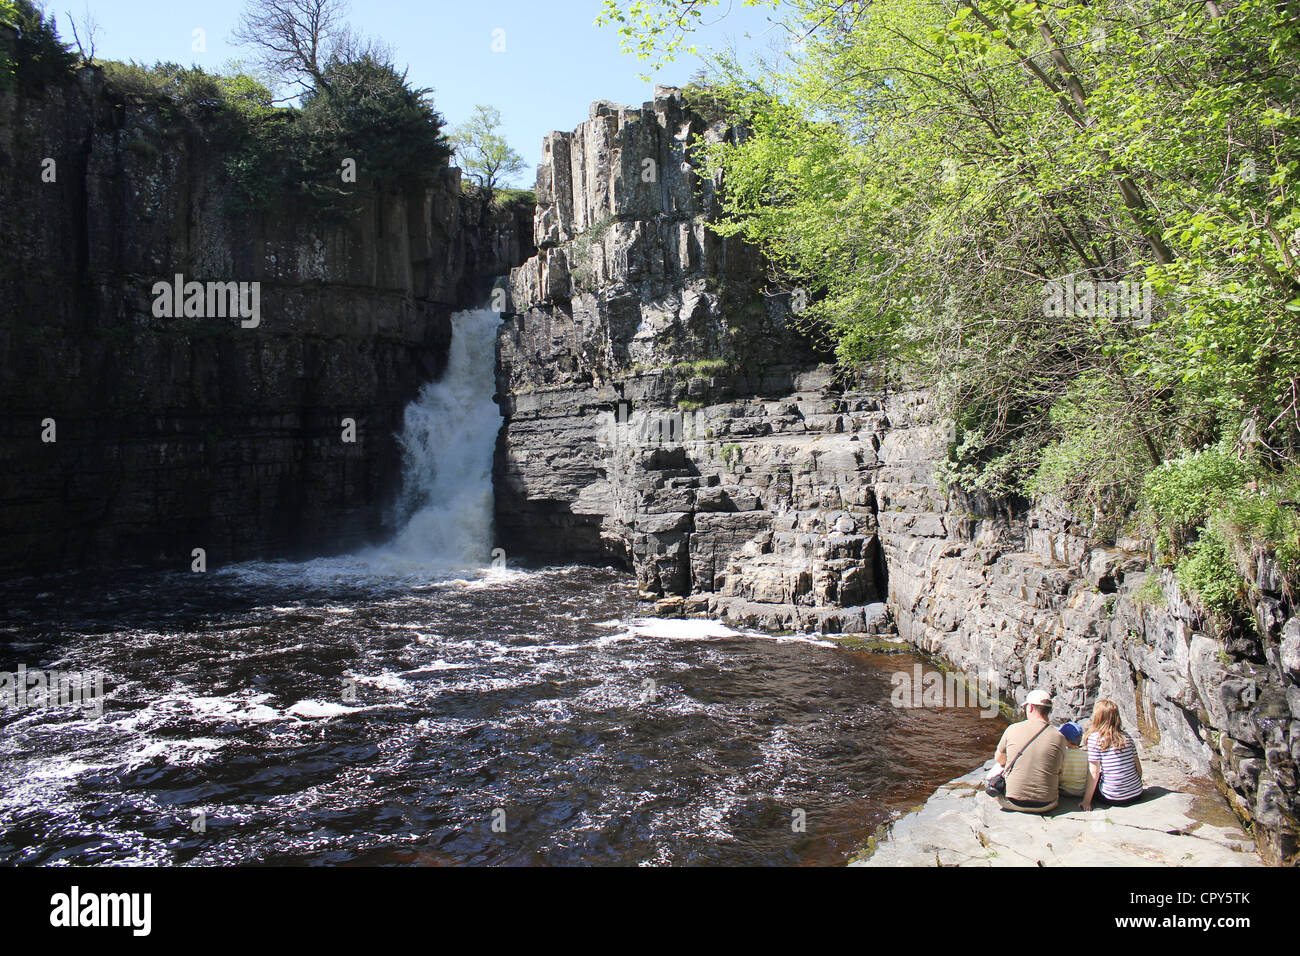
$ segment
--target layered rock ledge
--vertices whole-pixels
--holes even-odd
[[[1035,505],[970,498],[943,487],[934,474],[953,437],[929,394],[838,375],[818,343],[799,331],[791,290],[772,287],[754,250],[710,231],[722,186],[700,166],[697,147],[744,134],[695,111],[679,91],[663,90],[639,109],[597,103],[578,130],[548,135],[538,172],[537,255],[511,274],[511,307],[498,340],[498,394],[505,418],[495,464],[497,531],[507,552],[555,560],[613,561],[634,571],[643,596],[664,613],[708,615],[774,630],[892,634],[994,687],[1010,709],[1038,686],[1054,695],[1058,719],[1087,719],[1097,697],[1112,697],[1146,751],[1175,759],[1215,785],[1253,833],[1267,862],[1295,862],[1300,844],[1300,622],[1274,568],[1261,560],[1256,577],[1256,636],[1220,639],[1179,593],[1168,572],[1152,568],[1146,541],[1095,539],[1085,523],[1047,502]],[[1143,587],[1154,574],[1162,588]]]
[[[925,804],[891,824],[850,866],[881,867],[908,866],[1175,866],[1218,867],[1258,866],[1262,863],[1251,840],[1206,781],[1189,778],[1185,768],[1144,759],[1147,796],[1135,805],[1082,811],[1077,798],[1063,797],[1057,811],[1042,816],[1005,811],[982,791],[985,775],[992,762],[941,787]]]

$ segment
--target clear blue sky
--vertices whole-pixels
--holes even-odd
[[[652,85],[639,79],[647,65],[619,51],[617,30],[592,25],[602,4],[596,0],[351,0],[348,20],[354,29],[392,45],[398,67],[409,67],[409,82],[434,89],[434,103],[452,125],[468,118],[475,104],[489,104],[501,110],[503,135],[531,166],[516,185],[532,186],[543,135],[552,130],[569,130],[587,118],[588,104],[600,98],[635,106],[652,98]],[[132,60],[149,65],[163,59],[216,71],[229,59],[251,53],[232,44],[230,35],[246,2],[237,0],[45,0],[46,10],[57,17],[60,34],[72,40],[67,14],[80,23],[88,14],[97,21],[96,56],[103,59]],[[699,49],[735,46],[742,55],[765,50],[781,42],[781,30],[770,26],[771,11],[744,8],[735,0],[732,11],[698,33]],[[653,77],[655,82],[681,86],[700,65],[698,57],[685,55]],[[493,30],[504,30],[505,52],[493,52]],[[194,51],[194,30],[203,29],[206,51]]]

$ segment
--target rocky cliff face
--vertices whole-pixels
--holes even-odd
[[[766,628],[898,634],[997,688],[1004,700],[1017,706],[1032,687],[1046,687],[1056,696],[1058,716],[1086,718],[1097,696],[1112,696],[1146,742],[1217,778],[1271,861],[1295,856],[1298,762],[1300,758],[1300,618],[1287,618],[1276,577],[1261,571],[1260,640],[1226,647],[1208,634],[1169,581],[1167,599],[1146,605],[1137,596],[1149,563],[1142,542],[1097,543],[1071,517],[1044,506],[1018,511],[949,494],[932,477],[949,439],[926,395],[846,386],[794,326],[790,295],[771,295],[754,252],[709,232],[718,186],[703,174],[692,146],[738,133],[693,113],[678,92],[663,91],[639,110],[597,103],[578,130],[548,136],[538,178],[537,255],[511,274],[511,308],[499,340],[498,390],[505,417],[496,463],[498,533],[510,553],[616,561],[634,570],[643,595],[668,613],[703,612]]]
[[[114,99],[97,70],[85,69],[74,82],[27,98],[10,91],[0,96],[0,204],[5,220],[5,264],[0,273],[0,361],[6,370],[0,389],[0,575],[145,561],[189,566],[192,548],[205,547],[209,561],[343,549],[380,532],[401,462],[394,438],[405,406],[446,361],[450,313],[485,295],[492,276],[505,273],[532,253],[531,224],[461,194],[458,171],[446,168],[429,191],[370,196],[358,214],[326,226],[310,210],[289,208],[247,217],[229,211],[222,145],[129,99]],[[244,329],[239,318],[161,318],[154,315],[154,282],[188,279],[260,283],[260,324]],[[355,422],[355,441],[345,441],[345,418]]]
[[[548,136],[538,174],[537,256],[511,274],[513,314],[502,327],[498,381],[506,418],[497,461],[497,523],[505,547],[533,554],[614,557],[634,569],[644,595],[688,597],[691,607],[783,625],[865,630],[884,621],[883,586],[870,483],[861,476],[875,463],[875,448],[862,436],[881,415],[878,398],[832,395],[829,367],[792,325],[791,296],[768,291],[758,256],[739,241],[720,239],[705,227],[716,212],[715,185],[701,169],[696,146],[737,134],[690,111],[679,93],[668,91],[638,110],[597,103],[577,131]]]
[[[901,636],[1000,687],[1004,698],[1020,702],[1035,686],[1050,690],[1059,717],[1086,719],[1097,697],[1110,697],[1120,706],[1125,726],[1151,747],[1214,779],[1242,819],[1251,824],[1262,854],[1270,862],[1296,862],[1299,801],[1296,768],[1300,761],[1300,616],[1295,616],[1274,566],[1261,560],[1256,576],[1255,637],[1219,640],[1179,592],[1170,572],[1151,567],[1145,541],[1098,542],[1071,516],[1046,504],[1008,514],[992,504],[941,491],[931,474],[949,444],[945,428],[935,424],[924,395],[894,395],[886,404],[890,425],[882,440],[882,467],[876,476],[879,527],[890,575],[890,605]],[[1160,589],[1143,588],[1151,575],[1159,577]]]

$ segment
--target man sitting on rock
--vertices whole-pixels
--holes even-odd
[[[1050,726],[1051,698],[1043,690],[1034,690],[1028,695],[1025,705],[1027,719],[1007,728],[998,744],[995,756],[996,762],[1005,768],[1006,794],[997,798],[1003,809],[1031,813],[1046,813],[1057,807],[1059,798],[1059,785],[1067,743],[1060,732]]]

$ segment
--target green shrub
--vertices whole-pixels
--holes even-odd
[[[536,205],[536,193],[532,190],[499,187],[493,192],[492,203],[496,208],[505,209],[516,207],[523,207],[531,211]],[[467,181],[466,185],[473,185]]]
[[[1258,474],[1257,465],[1237,457],[1232,440],[1225,439],[1219,443],[1165,462],[1147,475],[1142,486],[1142,496],[1159,523],[1171,531],[1175,544],[1179,544],[1226,503],[1237,500],[1246,492],[1248,483]]]
[[[428,90],[408,87],[405,76],[390,63],[368,53],[353,61],[331,60],[323,71],[329,87],[304,97],[301,114],[302,164],[305,172],[324,181],[336,176],[342,158],[356,159],[359,182],[419,187],[431,182],[433,170],[448,163],[452,147],[442,133],[443,117],[432,108]]]
[[[151,67],[133,62],[101,61],[107,89],[115,98],[148,104],[174,118],[183,117],[201,128],[205,135],[218,137],[223,140],[238,140],[248,135],[249,123],[273,113],[271,91],[258,78],[242,73],[224,75],[209,73],[196,66],[183,67],[173,62],[160,62]]]
[[[1205,609],[1217,615],[1227,616],[1241,609],[1241,601],[1245,594],[1244,582],[1227,543],[1212,526],[1206,529],[1199,539],[1179,561],[1175,570],[1175,577],[1181,587],[1196,597]]]
[[[1133,595],[1133,601],[1140,608],[1157,607],[1166,602],[1166,596],[1159,571],[1152,570],[1146,576],[1142,584]]]
[[[729,364],[725,359],[705,359],[703,360],[678,362],[671,367],[677,372],[692,375],[706,375],[728,370]]]
[[[1276,561],[1289,588],[1300,583],[1300,474],[1293,468],[1280,473],[1235,452],[1235,443],[1228,439],[1165,463],[1151,472],[1143,483],[1142,495],[1155,529],[1158,553],[1177,562],[1175,573],[1180,585],[1197,594],[1206,607],[1222,614],[1240,606],[1257,556],[1269,555]]]
[[[134,62],[125,62],[108,60],[99,64],[103,70],[107,88],[118,97],[153,103],[157,105],[166,105],[167,99],[162,90],[162,83],[159,76],[148,67]]]
[[[1149,450],[1116,409],[1122,404],[1111,382],[1090,374],[1073,383],[1066,397],[1055,403],[1048,414],[1053,440],[1042,449],[1037,467],[1025,486],[1030,495],[1052,494],[1064,500],[1074,513],[1093,522],[1095,532],[1112,536],[1137,503],[1143,477],[1153,464]]]
[[[1300,477],[1293,473],[1259,484],[1258,489],[1244,493],[1229,502],[1210,519],[1210,523],[1233,549],[1239,565],[1249,569],[1258,553],[1270,554],[1276,562],[1288,586],[1294,591],[1300,584]]]
[[[949,447],[947,456],[935,466],[934,475],[943,490],[959,488],[969,492],[983,492],[997,498],[1021,494],[1027,475],[1032,474],[1038,460],[1039,449],[1036,442],[1026,434],[1014,439],[992,439],[984,428],[963,428],[958,426],[956,439]]]
[[[103,62],[108,90],[117,97],[148,104],[175,119],[183,119],[224,150],[224,169],[231,182],[230,203],[238,211],[266,210],[286,201],[308,201],[323,213],[339,213],[355,195],[380,188],[421,188],[432,181],[434,169],[447,164],[452,150],[441,132],[443,121],[428,99],[428,90],[410,88],[392,65],[368,53],[355,60],[333,60],[324,68],[329,89],[305,97],[301,109],[274,107],[272,91],[257,77],[241,71],[222,76],[168,62],[148,67],[137,63]],[[345,183],[340,174],[344,158],[356,161],[356,183]]]

